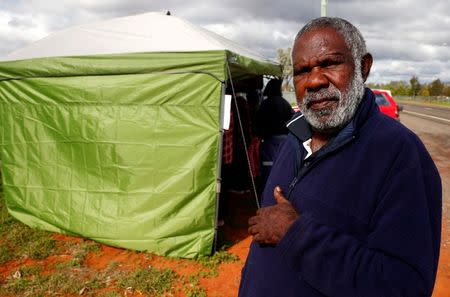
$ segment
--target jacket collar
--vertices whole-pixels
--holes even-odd
[[[311,126],[310,125],[306,120],[302,113],[298,112],[296,113],[295,113],[293,117],[286,125],[289,131],[293,134],[303,142],[311,138],[312,134]]]
[[[351,135],[356,135],[360,129],[371,115],[373,113],[378,111],[375,101],[375,96],[369,88],[365,88],[365,92],[362,100],[355,113],[355,115],[350,122],[344,128],[340,130],[336,138],[340,138]],[[297,112],[290,121],[286,125],[289,131],[300,140],[303,142],[311,138],[312,134],[312,130],[310,125],[301,113]]]

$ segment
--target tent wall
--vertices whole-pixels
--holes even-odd
[[[165,255],[189,257],[210,253],[214,232],[217,160],[219,136],[218,118],[221,83],[206,74],[146,74],[140,75],[30,79],[1,82],[0,120],[2,124],[2,152],[4,189],[8,207],[12,215],[29,225],[54,231],[78,234],[112,245],[139,250],[148,250]]]

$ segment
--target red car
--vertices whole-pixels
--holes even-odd
[[[390,91],[388,90],[384,90],[374,89],[372,90],[375,95],[376,104],[377,104],[381,112],[397,120],[399,120],[399,108],[392,96]]]

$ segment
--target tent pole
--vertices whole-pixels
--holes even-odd
[[[247,163],[251,180],[254,193],[255,200],[257,208],[259,209],[260,205],[255,183],[254,176],[250,162],[247,143],[246,143],[244,135],[244,132],[240,115],[239,107],[238,106],[235,92],[230,68],[227,59],[226,65],[229,77],[232,92],[234,104],[235,104],[237,117],[239,124],[240,130],[242,137],[245,151],[246,155]]]
[[[224,130],[223,126],[225,113],[225,89],[226,91],[225,83],[222,83],[222,88],[220,102],[220,132],[218,150],[218,162],[217,171],[216,194],[216,202],[215,215],[214,234],[213,253],[217,252],[218,246],[218,233],[219,211],[219,204],[220,194],[222,190],[221,186],[222,180],[221,172],[222,166],[223,144]]]

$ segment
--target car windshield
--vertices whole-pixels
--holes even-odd
[[[390,104],[388,100],[387,100],[383,94],[375,94],[375,100],[377,105],[380,106],[389,106]]]

